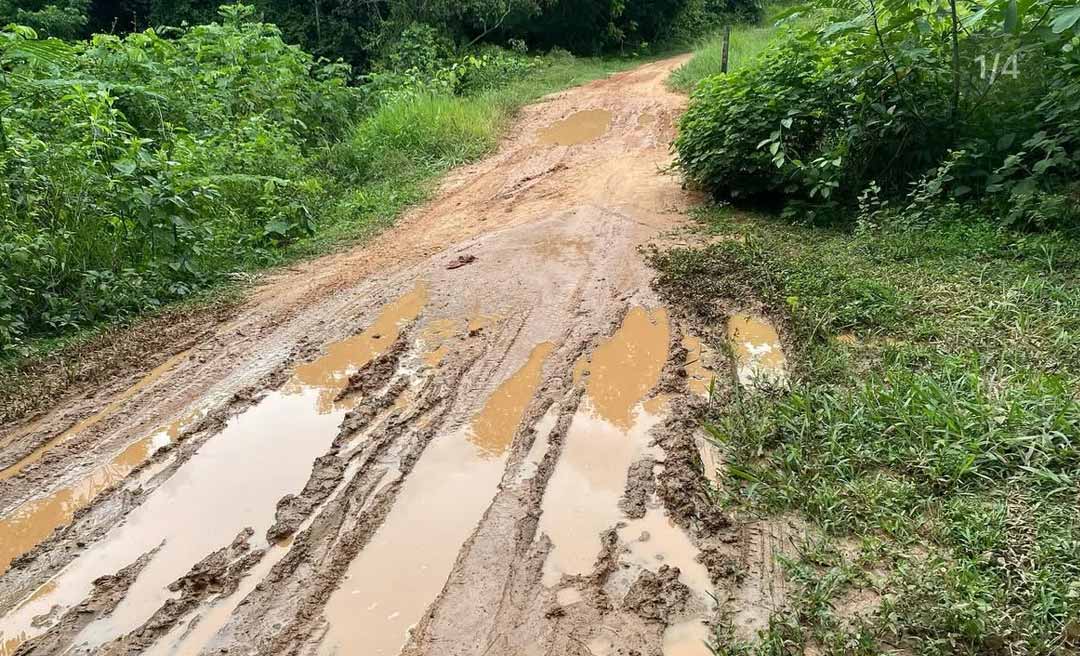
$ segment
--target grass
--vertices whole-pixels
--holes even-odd
[[[732,27],[729,48],[729,72],[734,72],[750,65],[782,35],[793,28],[785,22],[782,26],[777,24],[776,17],[787,7],[782,2],[766,6],[766,14],[761,23],[757,25],[737,25]],[[694,89],[699,81],[705,78],[720,74],[722,69],[723,33],[718,33],[710,36],[697,45],[692,59],[673,73],[669,81],[673,88],[688,93]],[[794,18],[794,29],[805,27],[812,21],[807,17]]]
[[[790,607],[775,614],[768,630],[754,644],[723,638],[718,653],[798,653],[809,645],[826,654],[879,654],[893,649],[922,654],[1074,654],[1080,647],[1080,405],[1076,392],[1080,383],[1080,240],[1076,235],[1014,233],[968,217],[926,226],[884,221],[844,230],[793,225],[765,216],[712,209],[701,215],[706,231],[743,237],[702,248],[672,251],[657,257],[662,292],[702,323],[723,321],[717,308],[761,301],[786,334],[795,374],[791,390],[743,398],[718,396],[706,420],[708,430],[723,450],[728,473],[717,498],[730,509],[765,514],[799,513],[822,539],[786,565],[793,592]],[[874,611],[856,619],[843,615],[846,597],[864,589],[873,589]]]

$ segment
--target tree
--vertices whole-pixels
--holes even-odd
[[[88,19],[89,0],[59,0],[55,2],[49,2],[45,0],[0,0],[0,24],[16,23],[30,27],[44,36],[65,39],[73,39],[85,36]]]

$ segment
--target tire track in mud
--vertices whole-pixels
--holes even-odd
[[[674,177],[660,173],[670,160],[667,144],[685,99],[663,88],[663,78],[679,61],[671,59],[550,97],[523,112],[517,132],[490,158],[451,174],[438,197],[369,246],[304,265],[271,280],[236,318],[140,392],[133,394],[0,485],[1,522],[25,522],[34,504],[51,498],[60,511],[38,511],[60,529],[35,547],[40,534],[1,548],[15,552],[13,567],[0,576],[0,656],[16,653],[179,654],[215,653],[292,654],[372,653],[404,654],[700,653],[704,624],[717,618],[706,597],[721,577],[723,519],[700,501],[701,472],[688,398],[709,374],[700,366],[688,375],[688,346],[653,292],[638,247],[677,226],[692,199]],[[174,431],[155,453],[152,428],[183,417],[195,407],[206,416]],[[94,484],[93,473],[129,450],[133,452]],[[88,481],[90,491],[74,501],[56,499]],[[560,134],[546,143],[542,132],[555,123]],[[45,433],[61,421],[46,416],[39,425]],[[367,639],[372,634],[386,637],[381,649]]]

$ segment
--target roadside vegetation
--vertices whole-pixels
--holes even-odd
[[[0,2],[0,22],[15,21],[0,29],[0,264],[0,361],[6,368],[89,330],[200,295],[253,271],[368,236],[390,224],[403,209],[423,199],[440,173],[491,151],[516,108],[546,93],[627,67],[637,57],[715,27],[719,22],[756,16],[754,3],[670,0],[657,6],[643,2],[467,3],[316,3],[315,13],[273,1],[219,7],[215,3],[67,2]]]
[[[866,4],[824,2],[789,12],[815,12],[815,25],[783,35],[750,65],[698,83],[676,144],[681,168],[690,180],[714,196],[699,217],[709,245],[657,255],[661,292],[703,326],[720,326],[733,308],[762,311],[779,326],[793,371],[790,387],[749,394],[721,385],[704,420],[707,431],[723,453],[721,486],[710,491],[719,504],[742,515],[800,517],[808,526],[797,554],[782,561],[790,585],[788,601],[754,640],[739,638],[733,626],[721,627],[714,644],[716,654],[1060,654],[1080,652],[1080,237],[1080,58],[1080,6],[1051,2],[885,2]],[[1009,74],[1014,53],[1020,74]]]
[[[768,51],[774,42],[786,35],[810,25],[816,19],[812,11],[793,15],[785,15],[791,5],[784,3],[776,3],[765,6],[760,20],[733,23],[730,35],[728,71],[732,73],[753,64],[760,55]],[[724,34],[720,28],[710,31],[694,45],[692,59],[673,73],[669,81],[673,88],[690,93],[701,80],[717,75],[722,72]]]

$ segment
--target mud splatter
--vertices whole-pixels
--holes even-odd
[[[623,601],[623,607],[633,612],[645,620],[667,623],[668,618],[683,611],[690,597],[690,591],[679,579],[679,569],[663,564],[657,571],[643,570],[626,595]]]

